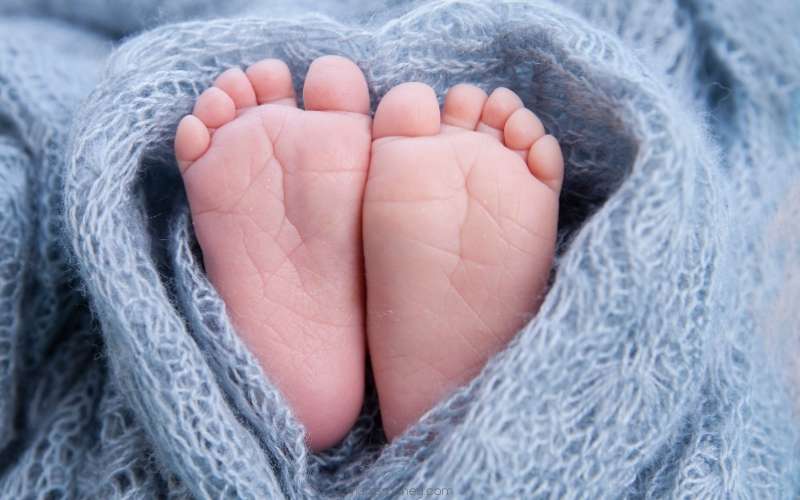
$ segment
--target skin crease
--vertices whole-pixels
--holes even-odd
[[[328,55],[313,62],[306,76],[303,111],[297,107],[288,67],[279,60],[264,60],[245,70],[226,70],[198,100],[192,113],[182,120],[176,133],[176,155],[188,195],[193,222],[209,277],[225,302],[233,324],[306,428],[309,447],[317,452],[339,442],[354,423],[362,405],[367,336],[386,435],[393,439],[455,388],[474,377],[491,355],[501,349],[538,307],[552,263],[563,162],[557,140],[546,134],[540,120],[509,89],[497,89],[489,96],[475,86],[459,85],[449,90],[442,111],[432,88],[420,83],[405,83],[388,92],[370,121],[368,89],[361,71],[348,59]]]

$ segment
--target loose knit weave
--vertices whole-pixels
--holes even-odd
[[[800,338],[800,5],[793,1],[695,0],[569,0],[558,5],[539,0],[381,1],[237,1],[9,0],[0,4],[0,473],[0,498],[376,498],[443,493],[453,498],[795,498],[800,492],[800,466],[791,377]],[[348,56],[365,71],[374,103],[395,84],[418,79],[442,92],[459,81],[514,89],[563,145],[567,174],[561,204],[559,255],[551,287],[538,315],[465,387],[448,397],[398,440],[385,444],[372,388],[358,423],[341,445],[317,455],[304,448],[302,428],[229,324],[224,306],[203,273],[171,147],[177,122],[220,71],[273,56],[288,61],[299,89],[310,61],[329,52]]]

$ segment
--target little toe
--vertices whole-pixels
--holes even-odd
[[[487,100],[483,109],[477,130],[491,135],[501,140],[503,137],[503,132],[506,122],[513,113],[524,106],[522,101],[517,94],[506,88],[501,87],[494,90]]]
[[[368,88],[366,80],[360,68],[352,61],[344,57],[331,55],[318,58],[310,65],[306,78],[303,93],[305,110],[353,112],[367,115],[370,109],[370,101]]]
[[[417,82],[407,82],[399,85],[391,89],[383,98],[377,108],[373,122],[373,139],[375,140],[386,137],[401,136],[411,137],[430,136],[438,134],[441,127],[441,121],[439,105],[435,92],[430,86]]]
[[[456,127],[469,130],[475,130],[480,120],[483,109],[488,97],[486,93],[477,86],[465,84],[460,84],[451,88],[446,96],[442,115],[442,123],[447,126]]]
[[[175,151],[176,157],[181,173],[184,173],[192,163],[202,156],[208,148],[210,141],[210,135],[208,129],[202,121],[197,117],[193,115],[187,115],[182,119],[177,128],[175,140]]]
[[[215,129],[220,127],[234,118],[236,113],[236,107],[231,97],[224,91],[216,87],[211,87],[203,92],[197,100],[192,113],[209,128]]]
[[[536,141],[532,146],[529,152],[527,161],[529,169],[534,176],[556,192],[560,191],[563,179],[564,169],[564,162],[560,146],[556,138],[551,135],[545,135]]]
[[[251,83],[244,72],[238,68],[232,68],[222,73],[215,81],[214,86],[224,91],[234,102],[236,109],[240,109],[254,106],[257,104],[255,92]]]
[[[504,127],[504,142],[507,147],[514,150],[527,152],[535,142],[545,135],[545,129],[540,119],[531,111],[525,108],[522,108],[515,111],[507,120]]]
[[[250,66],[246,71],[246,75],[249,80],[254,91],[257,104],[268,104],[297,106],[290,69],[283,61],[276,59],[265,59]]]

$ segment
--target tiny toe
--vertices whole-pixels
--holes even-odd
[[[540,119],[531,111],[525,108],[522,108],[515,111],[507,120],[504,127],[504,142],[507,147],[516,150],[522,150],[527,151],[534,143],[545,135],[545,129]]]
[[[517,110],[524,107],[522,100],[512,91],[506,88],[501,87],[494,90],[487,100],[483,109],[480,122],[477,130],[490,134],[501,140],[505,124],[509,117]]]
[[[290,70],[286,63],[277,59],[265,59],[250,66],[246,71],[246,75],[253,87],[258,104],[272,104],[296,106],[296,99]]]
[[[477,86],[465,84],[459,84],[449,90],[445,100],[442,117],[442,123],[448,125],[470,130],[475,130],[480,119],[485,104],[488,98],[487,94]]]
[[[233,101],[237,109],[255,106],[257,103],[255,93],[252,84],[243,71],[239,68],[232,68],[222,73],[214,82],[214,86],[224,91]]]
[[[177,128],[175,140],[175,152],[177,161],[181,172],[185,172],[190,165],[206,152],[210,142],[210,137],[208,129],[200,119],[193,115],[187,115],[182,119]]]
[[[547,185],[556,192],[560,190],[562,185],[564,169],[564,162],[560,146],[556,138],[551,135],[546,135],[534,143],[529,152],[527,163],[532,174]]]
[[[430,86],[416,82],[409,82],[394,87],[384,96],[377,108],[373,122],[373,139],[394,136],[405,136],[409,137],[422,136],[431,136],[440,133],[441,123],[439,104],[435,92]]]
[[[193,114],[198,118],[209,128],[218,128],[231,120],[235,117],[236,111],[234,102],[228,94],[216,87],[211,87],[202,93],[195,104]]]
[[[352,61],[344,57],[328,55],[318,58],[310,65],[306,78],[303,93],[305,110],[354,112],[364,114],[368,113],[370,109],[370,103],[369,92],[366,80],[360,68]]]

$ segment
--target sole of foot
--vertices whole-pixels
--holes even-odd
[[[363,224],[367,287],[367,327],[370,356],[378,390],[384,429],[389,439],[394,438],[454,389],[474,378],[490,357],[501,349],[538,309],[552,268],[558,216],[558,201],[563,173],[563,160],[557,139],[545,133],[542,123],[511,90],[499,88],[489,96],[476,86],[460,85],[450,89],[441,112],[434,90],[420,83],[407,83],[390,90],[380,103],[373,121],[372,153],[364,205]]]
[[[284,395],[306,429],[309,448],[320,451],[342,439],[357,417],[363,400],[365,348],[364,315],[364,283],[361,229],[361,211],[370,153],[369,93],[363,74],[351,60],[328,55],[311,63],[303,91],[305,109],[298,108],[288,66],[279,60],[264,60],[247,68],[226,70],[197,100],[192,114],[182,119],[176,133],[175,148],[207,274],[225,302],[231,320],[268,375]]]

